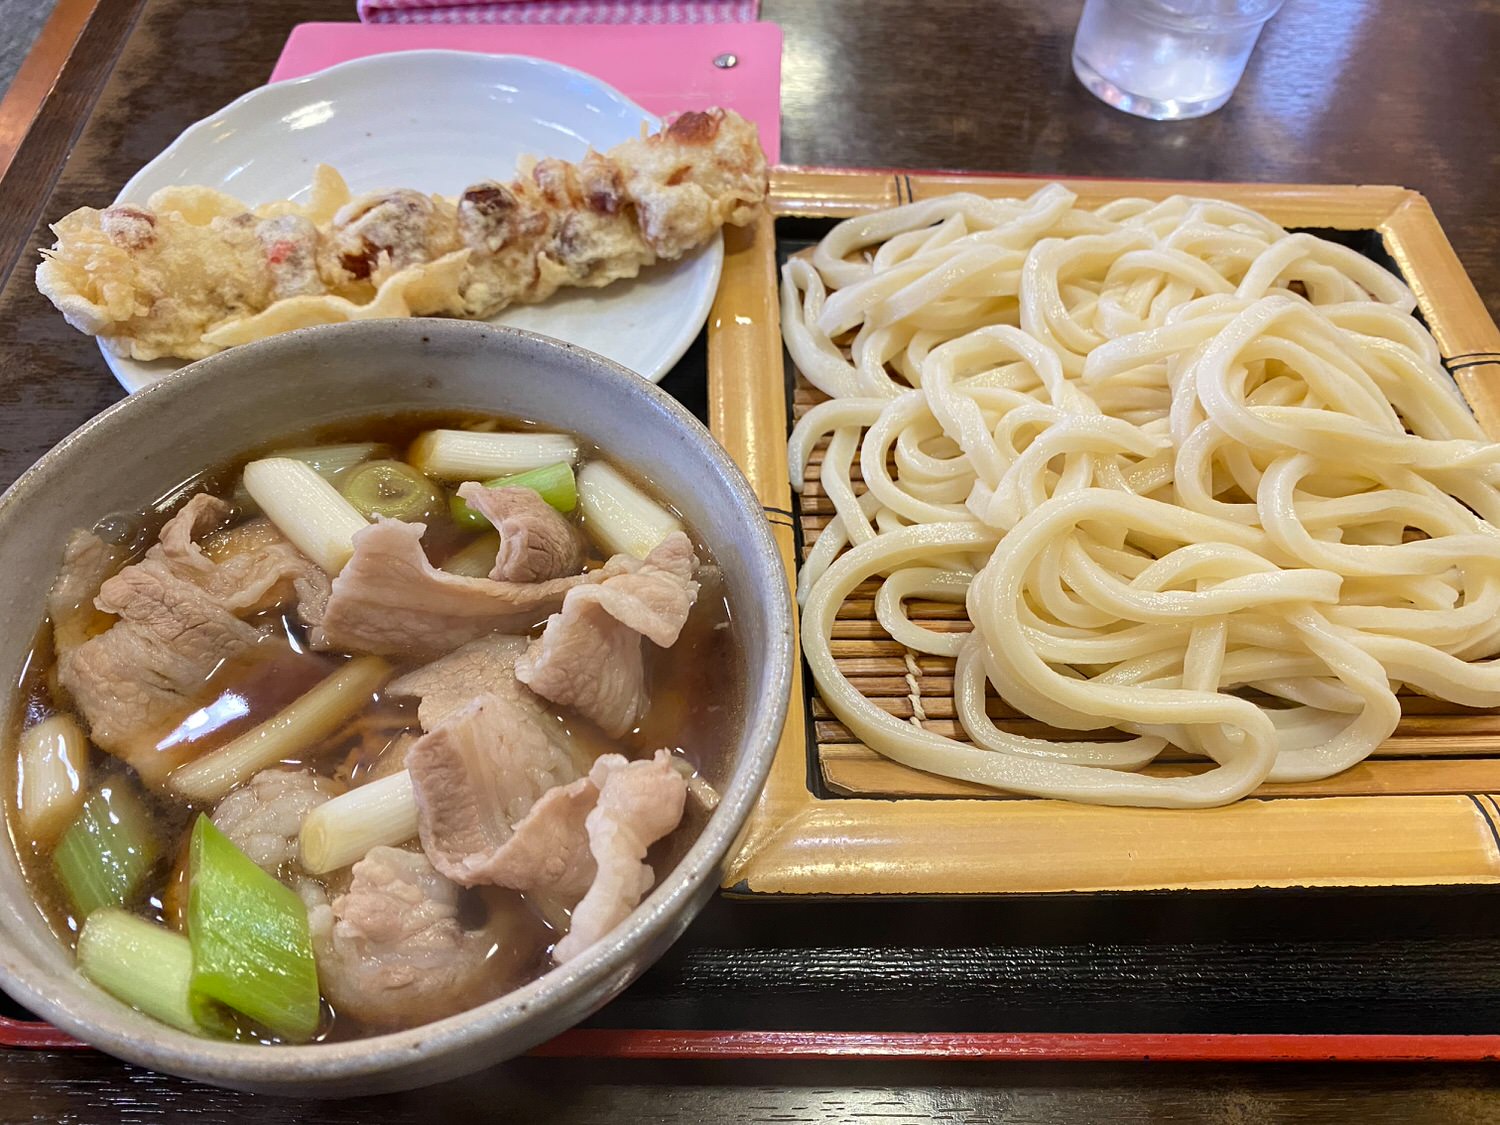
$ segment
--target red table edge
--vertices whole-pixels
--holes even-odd
[[[1126,1034],[911,1032],[809,1032],[770,1030],[713,1030],[573,1029],[532,1050],[533,1058],[689,1059],[894,1059],[1063,1062],[1134,1062],[1157,1061],[1230,1062],[1479,1062],[1500,1059],[1500,1035]],[[46,1024],[0,1018],[0,1046],[31,1049],[87,1049],[87,1045]]]
[[[1500,1036],[1409,1035],[1181,1034],[1126,1033],[1122,1034],[918,1032],[840,1032],[574,1029],[531,1051],[533,1057],[574,1057],[718,1059],[896,1059],[1059,1062],[1137,1062],[1160,1061],[1266,1062],[1330,1061],[1373,1062],[1489,1061],[1500,1058]]]

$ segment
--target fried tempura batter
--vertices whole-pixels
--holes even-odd
[[[514,303],[539,303],[564,286],[599,287],[632,276],[655,261],[676,259],[709,239],[723,224],[748,224],[766,195],[766,165],[753,125],[731,111],[685,112],[659,133],[626,142],[602,154],[590,151],[577,166],[554,158],[523,160],[519,177],[508,184],[482,180],[452,199],[399,188],[354,197],[334,170],[319,167],[310,203],[277,202],[252,209],[225,194],[202,187],[167,188],[154,194],[146,205],[76,210],[52,226],[58,240],[37,268],[37,286],[78,330],[102,338],[111,350],[134,359],[200,358],[223,348],[310,324],[399,316],[446,315],[481,320]]]

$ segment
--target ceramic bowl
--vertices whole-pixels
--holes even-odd
[[[713,892],[766,776],[785,716],[793,651],[790,601],[783,566],[756,496],[724,450],[677,401],[624,368],[589,352],[523,331],[462,322],[393,320],[320,327],[293,332],[202,359],[102,413],[60,443],[0,497],[0,571],[8,580],[0,616],[0,713],[10,730],[22,666],[43,619],[43,603],[69,533],[113,513],[139,511],[200,471],[320,425],[402,411],[485,411],[514,416],[573,432],[656,484],[676,504],[721,565],[741,647],[741,675],[724,685],[742,715],[739,738],[702,767],[723,800],[631,918],[591,949],[534,982],[478,1008],[406,1031],[338,1043],[272,1047],[205,1040],[171,1029],[120,1003],[85,980],[33,904],[9,842],[0,847],[0,986],[38,1015],[105,1052],[153,1069],[233,1088],[292,1095],[365,1094],[432,1083],[517,1055],[577,1022],[619,993],[676,939]],[[0,753],[0,783],[14,793],[14,756]]]

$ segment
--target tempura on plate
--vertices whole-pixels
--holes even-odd
[[[766,166],[754,126],[730,110],[683,113],[662,130],[586,156],[578,163],[526,157],[514,181],[480,180],[452,199],[399,188],[354,196],[335,170],[320,165],[307,203],[281,201],[253,207],[210,187],[174,186],[155,192],[145,204],[77,209],[52,226],[58,243],[43,251],[36,284],[75,328],[101,338],[113,352],[139,360],[198,357],[296,327],[361,319],[431,315],[483,319],[512,304],[541,302],[563,287],[598,287],[629,277],[656,261],[676,259],[708,241],[724,224],[748,224],[766,195]]]

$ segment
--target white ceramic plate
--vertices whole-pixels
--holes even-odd
[[[191,127],[125,185],[116,202],[144,203],[161,186],[195,183],[224,190],[250,204],[307,197],[315,164],[329,163],[341,172],[354,192],[401,186],[451,196],[481,178],[512,179],[517,159],[526,154],[579,160],[590,146],[601,151],[638,134],[643,120],[654,130],[659,120],[606,84],[570,67],[527,57],[423,49],[350,61],[305,77],[258,88]],[[607,356],[657,382],[683,354],[706,320],[722,266],[722,240],[715,241],[678,262],[651,266],[638,277],[595,290],[563,290],[543,304],[506,309],[492,321],[554,336]],[[176,361],[138,362],[104,351],[106,361],[124,388],[134,391],[182,364]]]

